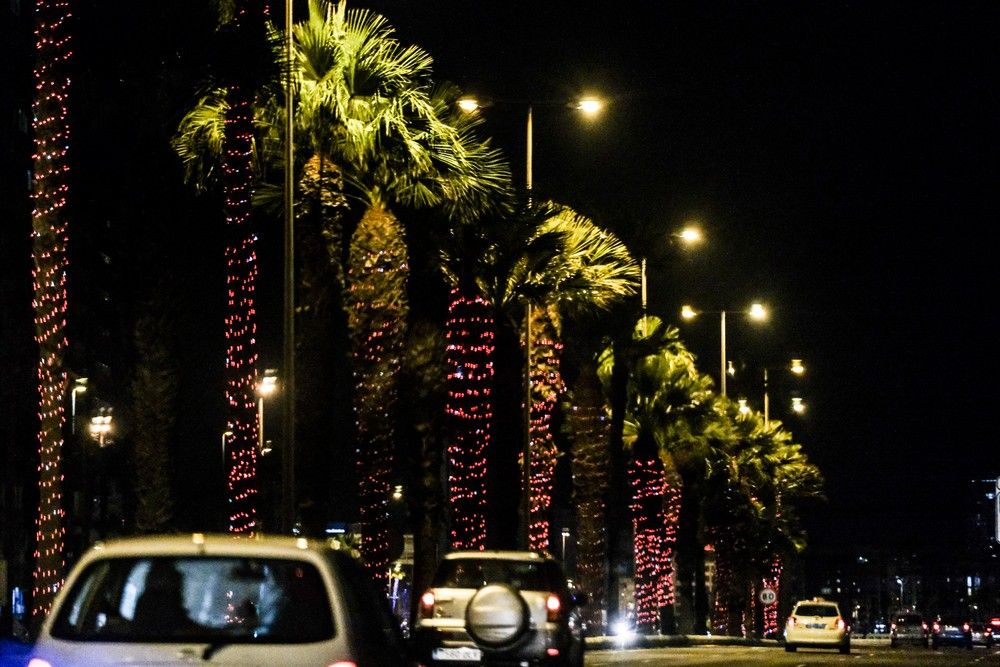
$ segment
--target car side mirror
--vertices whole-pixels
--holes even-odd
[[[589,596],[585,593],[572,593],[570,598],[573,605],[579,607],[587,605],[589,602]]]

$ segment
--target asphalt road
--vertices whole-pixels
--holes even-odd
[[[842,655],[835,651],[800,648],[796,653],[786,653],[782,646],[697,646],[616,650],[588,650],[585,663],[589,667],[608,665],[622,665],[652,667],[679,665],[687,667],[734,667],[753,666],[782,667],[850,665],[855,666],[876,666],[897,665],[901,667],[997,667],[1000,663],[1000,648],[987,649],[983,647],[977,647],[971,651],[958,648],[944,648],[933,650],[914,647],[892,649],[884,644],[872,645],[854,645],[850,655]]]

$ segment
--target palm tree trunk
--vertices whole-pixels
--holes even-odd
[[[577,536],[577,574],[580,590],[588,595],[590,603],[585,609],[588,625],[598,635],[603,631],[607,566],[605,530],[605,496],[608,485],[610,459],[608,449],[609,422],[599,389],[595,366],[592,360],[581,369],[580,377],[573,391],[573,405],[567,416],[573,445],[572,467],[573,475],[573,504],[576,510]]]
[[[530,328],[532,335],[530,368],[532,401],[530,418],[531,456],[528,539],[529,547],[534,550],[548,550],[550,543],[550,512],[558,450],[552,431],[552,420],[560,395],[566,390],[560,370],[560,359],[563,346],[559,339],[558,314],[555,306],[531,308],[533,320]]]
[[[628,471],[632,498],[630,505],[633,528],[635,575],[635,607],[636,629],[640,634],[653,634],[659,631],[660,622],[661,578],[661,569],[665,524],[662,512],[664,485],[663,463],[658,456],[637,443]]]
[[[38,378],[39,388],[39,502],[36,530],[35,564],[32,600],[32,619],[39,622],[48,613],[56,593],[63,583],[64,567],[63,553],[65,532],[63,502],[62,428],[65,418],[66,374],[63,357],[67,346],[65,317],[67,310],[66,286],[68,225],[63,212],[68,193],[68,172],[67,147],[69,143],[68,105],[70,84],[69,59],[72,52],[69,27],[71,8],[69,3],[52,0],[36,0],[36,65],[34,73],[36,92],[33,108],[35,138],[32,240],[36,342],[39,348]]]
[[[257,453],[258,429],[255,390],[257,370],[255,291],[257,271],[256,236],[251,227],[251,203],[254,177],[252,164],[254,105],[254,94],[244,86],[234,85],[229,90],[225,125],[223,171],[223,190],[226,226],[225,260],[227,265],[225,330],[227,343],[225,372],[228,430],[233,433],[226,442],[226,466],[229,505],[228,528],[230,532],[252,534],[257,531]]]
[[[389,543],[389,504],[395,454],[397,407],[397,380],[401,366],[408,310],[406,284],[409,270],[407,251],[401,226],[394,214],[378,205],[367,208],[352,237],[348,274],[347,306],[355,375],[355,410],[357,431],[359,496],[362,540],[361,550],[366,566],[376,582],[385,586],[388,579]]]
[[[446,362],[448,370],[446,411],[448,440],[448,488],[450,523],[449,542],[452,549],[482,549],[487,539],[487,462],[492,431],[493,413],[492,397],[494,372],[493,363],[495,327],[491,306],[467,284],[452,291],[446,330]]]

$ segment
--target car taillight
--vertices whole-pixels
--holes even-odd
[[[940,626],[938,622],[934,622],[932,626],[932,630],[935,634],[940,632]]]
[[[928,630],[928,626],[926,622],[923,622],[922,624],[922,628],[925,632]]]
[[[846,625],[846,624],[843,618],[838,616],[836,621],[836,625],[839,631],[845,629]]]
[[[891,631],[895,632],[897,628],[897,627],[895,623],[892,623],[890,626]]]
[[[546,601],[547,618],[548,622],[558,622],[560,615],[560,611],[562,606],[560,598],[554,594],[549,594]]]
[[[796,623],[796,619],[794,616],[790,616],[786,624],[788,626],[793,628]]]
[[[357,667],[357,663],[353,661],[340,661],[328,664],[328,667]]]
[[[964,623],[963,626],[963,632],[967,632],[966,633],[970,631],[970,627],[969,623]]]
[[[421,618],[432,618],[433,616],[435,601],[435,597],[433,591],[427,591],[421,596],[420,603],[420,610]]]

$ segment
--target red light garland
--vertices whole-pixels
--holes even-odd
[[[36,0],[36,65],[34,70],[35,94],[33,105],[34,152],[33,224],[32,239],[35,324],[35,339],[39,348],[39,505],[36,527],[35,565],[32,600],[32,616],[39,620],[48,613],[55,595],[63,583],[65,562],[63,557],[65,528],[62,501],[62,430],[65,418],[64,396],[68,385],[62,357],[68,344],[65,335],[67,303],[66,283],[68,226],[62,211],[67,199],[69,166],[67,159],[70,131],[68,120],[69,77],[68,64],[72,55],[68,22],[72,16],[69,0]]]
[[[541,313],[532,324],[532,330],[544,332],[532,341],[530,362],[532,403],[530,416],[531,456],[528,538],[530,548],[534,550],[549,550],[549,511],[551,504],[556,463],[558,451],[551,429],[552,418],[560,395],[566,390],[560,371],[560,358],[563,344],[554,338],[554,324],[543,309],[531,309]]]
[[[629,507],[632,512],[635,568],[635,614],[637,631],[644,633],[656,632],[659,627],[659,608],[663,599],[661,570],[665,537],[664,532],[663,497],[665,486],[663,464],[658,457],[633,456],[628,468],[628,476],[633,495]]]
[[[226,455],[230,533],[253,535],[257,529],[257,455],[258,429],[255,391],[257,380],[255,286],[257,274],[256,236],[251,227],[251,202],[253,194],[253,149],[254,97],[244,86],[230,85],[227,96],[228,106],[225,117],[222,175],[226,230],[226,293],[225,337],[227,345],[225,368],[228,428],[233,434],[227,442]],[[244,11],[239,11],[234,20],[245,19]]]
[[[449,430],[448,459],[448,487],[451,514],[450,545],[452,549],[484,549],[486,538],[486,454],[489,448],[492,425],[493,355],[495,347],[495,324],[489,304],[479,296],[465,296],[457,289],[452,291],[445,331],[446,343],[446,362],[448,367],[446,412]]]

